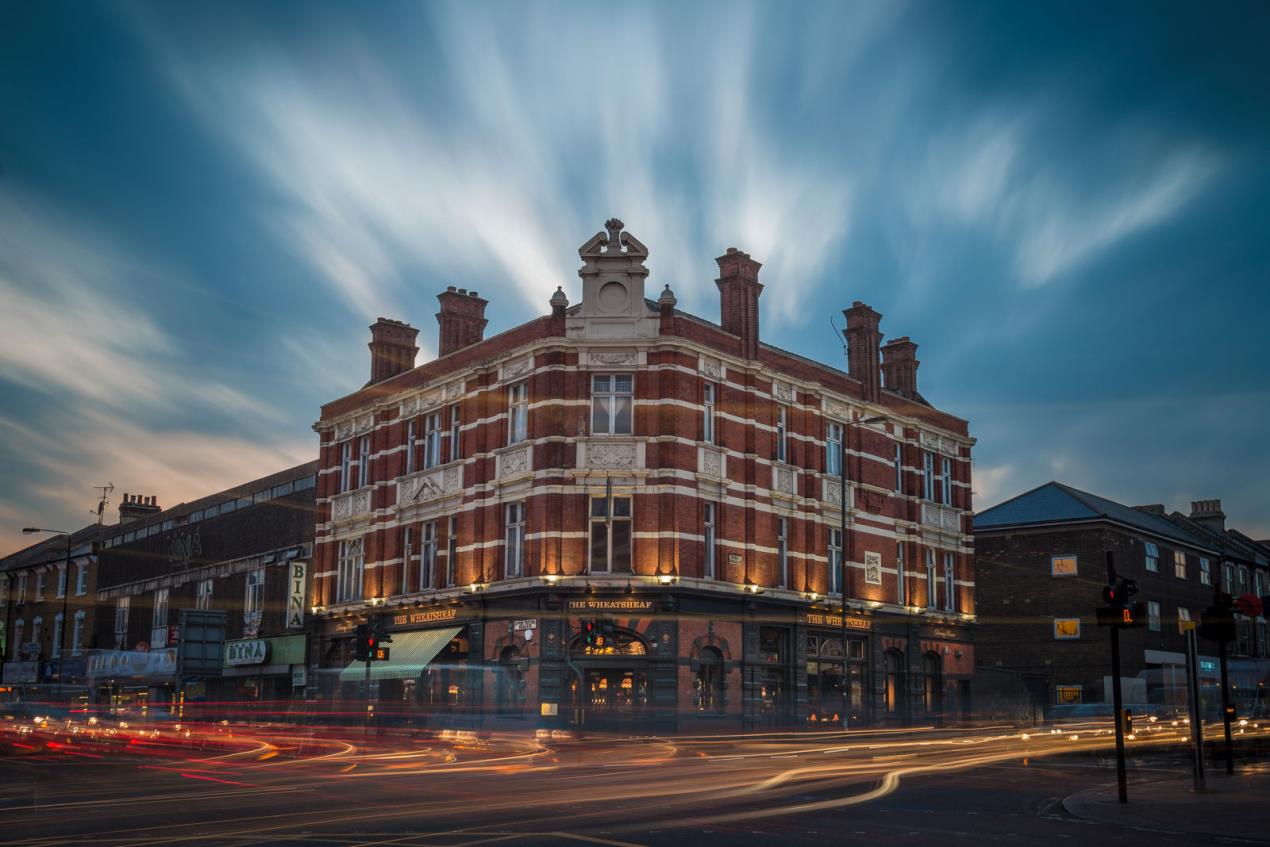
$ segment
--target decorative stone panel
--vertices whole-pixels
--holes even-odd
[[[959,445],[955,440],[938,434],[922,430],[920,437],[921,446],[925,449],[955,457],[959,455]]]
[[[726,461],[722,450],[709,447],[699,447],[699,473],[703,476],[716,479],[723,479],[726,467]]]
[[[532,454],[530,445],[526,445],[507,450],[499,454],[497,458],[497,473],[498,479],[502,480],[529,473],[532,469]]]
[[[773,382],[772,393],[775,400],[779,402],[788,403],[794,402],[795,394],[793,387],[787,383],[776,381]]]
[[[923,525],[938,529],[947,532],[960,534],[961,530],[960,512],[953,508],[925,501],[921,505],[921,519]]]
[[[796,473],[792,467],[780,465],[774,465],[772,472],[772,489],[774,494],[787,496],[791,497],[795,495]]]
[[[332,523],[340,523],[350,521],[370,514],[371,508],[371,491],[368,487],[334,496],[332,500]]]
[[[460,491],[462,487],[462,466],[456,463],[445,467],[427,469],[404,476],[397,479],[397,508],[418,503],[422,503]]]
[[[721,362],[717,359],[702,355],[699,359],[699,372],[708,379],[714,381],[722,381],[724,374],[724,370]]]
[[[533,368],[533,356],[528,356],[521,359],[502,365],[499,372],[499,379],[502,381],[515,380],[529,373]]]
[[[643,468],[645,463],[643,442],[631,440],[614,440],[598,438],[578,442],[578,467],[590,470],[638,470]]]

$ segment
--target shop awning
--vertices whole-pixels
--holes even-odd
[[[442,629],[392,634],[392,641],[388,644],[390,657],[388,661],[372,662],[370,668],[370,680],[375,681],[394,679],[406,679],[418,677],[424,669],[450,642],[462,630],[461,626]],[[365,680],[365,663],[355,661],[341,671],[339,677],[340,683],[355,683]]]

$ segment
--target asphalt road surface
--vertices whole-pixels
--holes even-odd
[[[245,725],[115,728],[38,724],[5,727],[0,755],[0,843],[27,845],[389,845],[566,844],[650,845],[871,844],[1205,844],[1241,842],[1168,831],[1147,819],[1104,825],[1074,818],[1063,809],[1063,797],[1113,779],[1110,726],[1094,724],[1026,732],[1005,727],[687,738],[638,738],[386,733],[365,737],[356,731]],[[1158,726],[1141,731],[1130,747],[1134,778],[1186,773],[1184,727]]]

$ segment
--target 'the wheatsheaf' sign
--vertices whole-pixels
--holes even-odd
[[[393,625],[403,625],[452,620],[457,616],[457,608],[443,608],[423,611],[416,611],[404,614],[393,615]]]
[[[814,612],[806,612],[806,624],[839,628],[844,626],[842,614],[829,614]],[[865,618],[847,616],[845,624],[846,628],[866,631],[871,628],[871,622]]]
[[[304,625],[304,605],[305,601],[307,565],[303,562],[293,562],[289,565],[290,583],[290,590],[287,610],[286,629],[302,629]]]
[[[650,611],[653,607],[653,600],[628,598],[620,599],[589,599],[568,600],[567,609],[574,611]]]

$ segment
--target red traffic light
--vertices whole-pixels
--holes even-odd
[[[1103,590],[1103,600],[1109,605],[1117,605],[1123,601],[1115,586],[1106,586]]]

